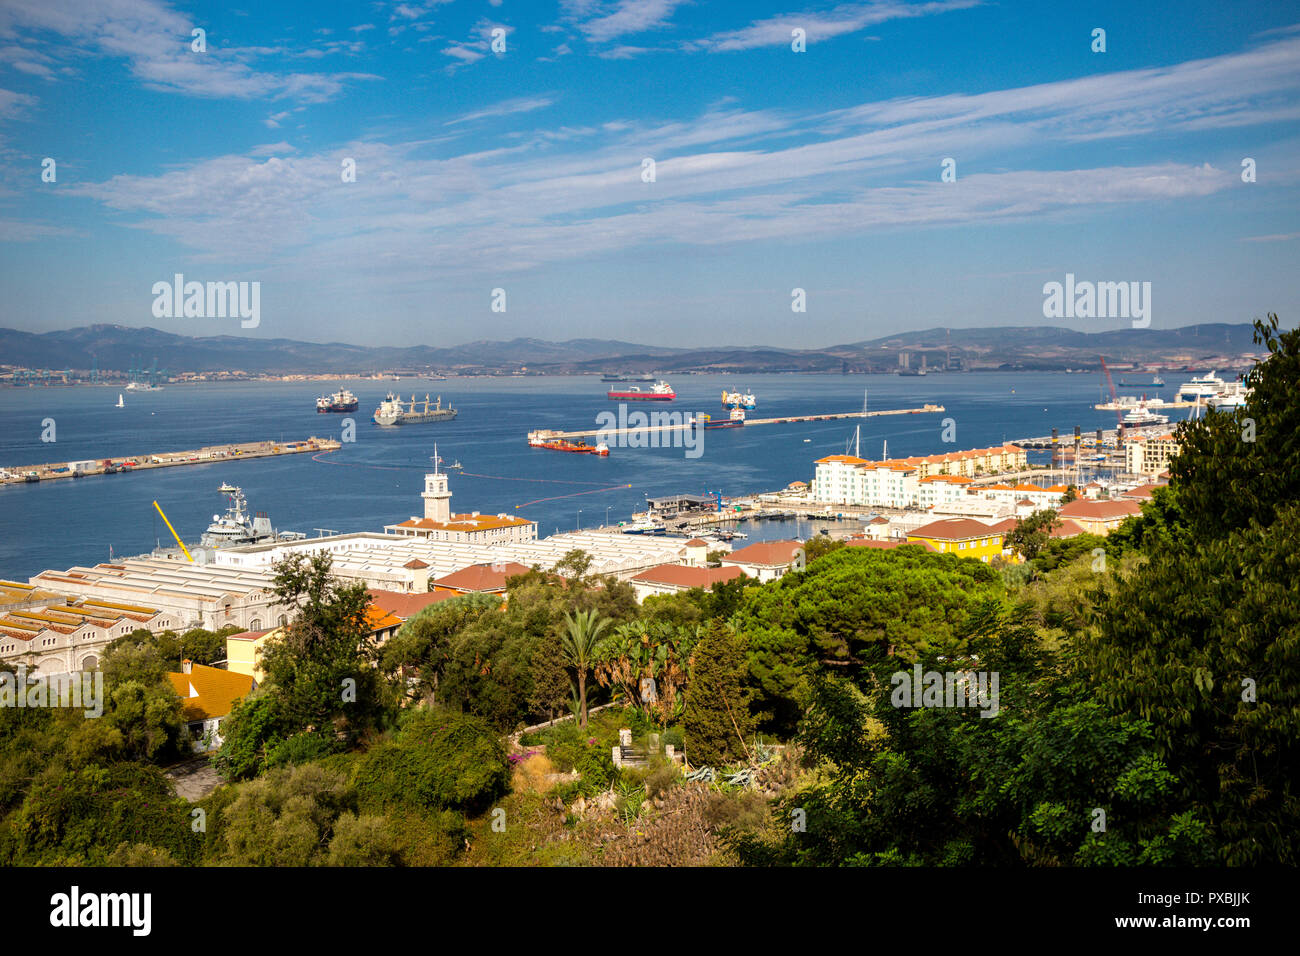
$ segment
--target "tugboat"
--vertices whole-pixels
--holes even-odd
[[[359,404],[358,398],[349,389],[341,389],[330,396],[323,396],[318,398],[316,402],[316,412],[321,413],[345,413],[357,411]]]

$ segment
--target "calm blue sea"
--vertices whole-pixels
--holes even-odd
[[[681,448],[613,448],[608,459],[530,449],[525,438],[529,429],[595,429],[597,413],[613,407],[597,377],[424,381],[412,378],[395,384],[405,397],[440,394],[461,412],[453,422],[382,429],[369,419],[391,382],[346,382],[360,398],[355,442],[315,462],[309,455],[220,463],[0,488],[0,577],[23,579],[44,569],[86,564],[146,551],[170,537],[151,504],[156,498],[186,541],[196,540],[225,502],[216,489],[226,480],[243,488],[252,509],[266,511],[279,530],[373,531],[422,511],[419,494],[435,441],[445,462],[461,461],[465,472],[451,477],[454,510],[517,513],[538,520],[541,535],[627,519],[653,494],[719,492],[729,495],[771,490],[812,477],[812,461],[827,454],[843,453],[857,421],[846,420],[708,431],[700,458],[686,459]],[[862,455],[878,457],[886,440],[891,456],[928,454],[1062,431],[1114,426],[1115,414],[1093,410],[1100,390],[1096,375],[1057,373],[952,373],[922,377],[813,375],[681,376],[671,380],[680,398],[670,405],[647,403],[633,408],[721,413],[722,388],[752,390],[760,403],[751,418],[861,410],[865,388],[872,409],[944,404],[947,413],[862,419]],[[314,405],[326,382],[172,385],[153,393],[126,392],[126,408],[115,408],[119,389],[87,387],[0,389],[0,466],[176,451],[217,443],[339,435],[342,415],[317,415]],[[940,441],[945,416],[956,420],[956,446]],[[55,419],[57,443],[41,442],[42,420]]]

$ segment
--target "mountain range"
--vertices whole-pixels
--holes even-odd
[[[250,374],[414,372],[513,373],[522,369],[543,374],[617,373],[762,372],[766,371],[891,372],[905,362],[916,368],[1005,369],[1097,368],[1102,355],[1113,365],[1146,364],[1177,368],[1248,365],[1261,348],[1252,343],[1252,325],[1215,323],[1169,329],[1126,329],[1089,333],[1051,326],[930,329],[816,349],[789,349],[760,346],[665,347],[602,339],[477,341],[450,347],[381,347],[235,336],[189,337],[155,329],[102,324],[42,333],[0,328],[0,364],[25,368],[120,371],[157,364],[172,374],[238,371]]]

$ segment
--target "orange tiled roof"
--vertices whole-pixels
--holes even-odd
[[[251,676],[198,664],[192,664],[190,673],[167,673],[167,677],[183,701],[185,718],[192,721],[226,716],[230,711],[234,702],[252,692],[254,680]]]
[[[478,531],[533,524],[527,519],[513,516],[489,515],[453,514],[449,522],[439,522],[426,518],[412,518],[397,524],[397,527],[411,528],[425,530]]]
[[[849,547],[860,547],[872,549],[891,550],[904,546],[920,546],[929,551],[938,553],[936,549],[927,541],[912,542],[906,541],[882,541],[865,538],[855,538],[848,539],[845,543]]]
[[[366,608],[366,626],[371,633],[393,627],[401,626],[402,620],[385,609],[372,603]]]

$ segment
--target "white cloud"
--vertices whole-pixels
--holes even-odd
[[[520,97],[504,101],[446,122],[444,125],[450,126],[474,121],[485,118],[498,117],[536,111],[553,105],[554,100],[546,96],[539,97]]]
[[[713,52],[730,52],[769,46],[788,45],[792,42],[792,29],[799,28],[805,29],[807,42],[812,43],[855,32],[892,20],[920,17],[979,6],[984,0],[936,0],[924,3],[906,3],[899,0],[881,0],[870,3],[845,3],[825,12],[805,12],[782,15],[753,22],[745,28],[721,32],[700,40],[686,42],[683,49]]]

